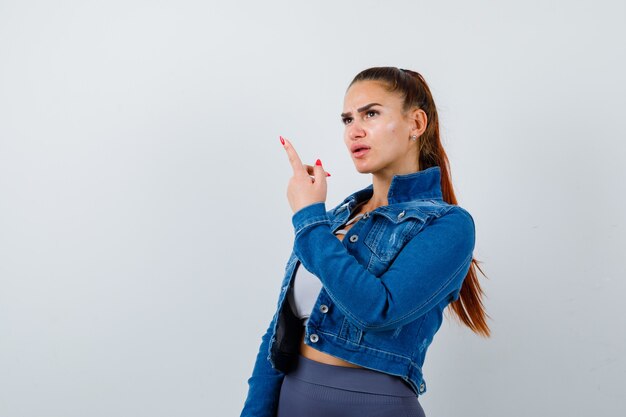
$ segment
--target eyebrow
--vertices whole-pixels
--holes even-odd
[[[362,107],[357,109],[357,110],[359,113],[367,110],[372,107],[376,105],[382,106],[381,104],[377,103],[371,103]],[[351,111],[346,113],[342,113],[341,116],[341,118],[347,117],[352,115]]]

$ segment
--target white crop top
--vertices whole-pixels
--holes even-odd
[[[294,277],[293,283],[288,293],[288,300],[292,310],[295,315],[302,320],[303,325],[307,324],[310,314],[322,288],[322,284],[318,277],[310,272],[300,263],[297,267],[296,273]],[[359,220],[365,213],[356,216],[342,226],[347,226]],[[344,229],[340,229],[334,233],[345,235],[348,231]]]

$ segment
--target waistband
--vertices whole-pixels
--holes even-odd
[[[415,393],[405,381],[401,377],[365,368],[355,368],[343,366],[331,365],[318,362],[299,355],[297,364],[288,374],[289,377],[293,377],[310,383],[347,390],[377,394],[404,397],[416,397]]]

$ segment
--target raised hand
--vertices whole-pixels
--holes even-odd
[[[291,142],[281,136],[280,138],[293,170],[293,175],[290,179],[288,184],[287,195],[290,206],[294,213],[307,206],[317,202],[325,202],[327,195],[327,186],[326,177],[330,175],[325,172],[321,165],[321,161],[318,159],[315,166],[307,165],[303,164]]]

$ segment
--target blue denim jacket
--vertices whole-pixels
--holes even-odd
[[[444,308],[452,301],[458,299],[461,286],[470,266],[475,242],[475,227],[471,215],[459,206],[449,204],[442,200],[440,167],[434,166],[417,172],[393,177],[387,196],[388,205],[376,208],[353,225],[341,241],[334,234],[349,218],[355,206],[373,196],[373,184],[356,192],[328,212],[323,201],[299,209],[292,217],[295,234],[293,250],[286,265],[276,311],[262,340],[252,374],[248,380],[249,390],[241,417],[275,416],[282,379],[291,368],[298,353],[303,331],[306,345],[363,367],[398,376],[407,382],[417,396],[427,392],[422,370],[427,349],[441,325]],[[298,262],[320,279],[323,285],[305,328],[292,312],[286,297]]]

